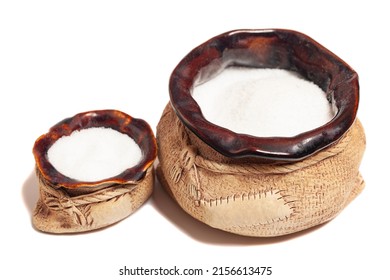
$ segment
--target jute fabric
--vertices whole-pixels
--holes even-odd
[[[168,104],[164,111],[157,128],[157,139],[159,150],[159,162],[157,173],[160,182],[182,208],[193,217],[213,227],[240,235],[264,237],[278,236],[297,232],[327,222],[341,212],[364,188],[364,182],[359,172],[359,167],[365,148],[365,133],[358,119],[345,135],[336,143],[299,162],[277,164],[260,162],[255,159],[233,159],[225,157],[204,143],[184,126]]]
[[[125,218],[131,214],[136,210],[149,198],[152,193],[154,181],[154,177],[153,166],[151,166],[142,180],[136,184],[116,184],[100,186],[96,188],[86,187],[73,190],[62,188],[57,188],[44,178],[37,168],[36,172],[39,184],[39,198],[33,216],[33,224],[36,229],[46,232],[55,233],[71,233],[89,231],[108,226]]]

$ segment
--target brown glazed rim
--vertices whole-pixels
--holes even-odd
[[[223,155],[233,158],[252,157],[258,157],[269,160],[284,161],[299,161],[325,148],[339,139],[348,130],[355,120],[359,101],[359,86],[357,73],[341,59],[321,45],[309,37],[296,31],[281,29],[259,29],[257,30],[236,30],[224,33],[209,40],[194,49],[182,59],[171,74],[169,86],[171,104],[177,115],[184,124],[189,129],[203,141]],[[191,95],[194,86],[206,82],[229,66],[236,66],[262,68],[276,68],[294,71],[318,85],[327,95],[329,101],[337,112],[334,118],[326,124],[313,130],[307,131],[293,137],[257,137],[244,134],[240,134],[214,124],[205,119],[199,106]]]
[[[157,154],[157,144],[153,133],[150,127],[144,120],[134,118],[122,112],[115,110],[97,110],[80,113],[70,118],[65,119],[57,124],[50,128],[49,132],[41,136],[37,139],[33,148],[33,152],[37,166],[43,177],[55,187],[63,187],[71,189],[82,187],[92,187],[103,184],[115,184],[136,183],[144,177],[148,168],[153,164]],[[68,177],[57,171],[49,161],[47,152],[52,145],[61,137],[70,135],[73,131],[85,129],[94,127],[100,127],[111,128],[127,135],[133,139],[139,146],[142,152],[143,156],[142,160],[136,165],[113,177],[93,182],[85,182],[76,180]]]

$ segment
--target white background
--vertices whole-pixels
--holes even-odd
[[[1,145],[0,252],[2,260],[0,271],[0,279],[112,279],[137,278],[119,276],[119,269],[125,266],[150,268],[157,267],[203,268],[211,271],[213,266],[272,266],[274,274],[267,279],[389,279],[389,166],[389,75],[388,14],[383,1],[334,1],[197,1],[0,1],[0,43]],[[154,129],[168,100],[168,80],[171,72],[181,58],[193,48],[208,39],[223,32],[239,28],[285,28],[300,31],[310,36],[335,53],[353,67],[360,75],[361,101],[358,115],[366,129],[367,149],[360,169],[367,183],[364,192],[332,221],[320,227],[290,236],[269,239],[240,237],[209,228],[183,213],[157,185],[152,198],[132,216],[113,226],[93,233],[73,235],[54,235],[37,232],[31,225],[31,215],[38,196],[32,149],[35,140],[57,122],[80,112],[97,109],[118,109],[138,118],[144,118]],[[218,276],[187,277],[212,280]],[[186,279],[183,275],[165,279]],[[257,279],[262,277],[252,276],[247,279]]]

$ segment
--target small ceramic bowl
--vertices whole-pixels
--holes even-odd
[[[57,123],[48,132],[37,139],[33,148],[33,152],[36,163],[36,171],[39,181],[40,197],[33,215],[33,223],[36,228],[43,231],[56,233],[88,231],[112,224],[128,216],[143,204],[151,194],[153,186],[153,163],[157,155],[157,147],[154,135],[149,125],[143,120],[134,118],[122,112],[115,110],[100,110],[81,113]],[[117,175],[97,181],[80,181],[66,176],[57,170],[49,161],[48,152],[51,146],[59,139],[64,136],[69,136],[72,132],[95,127],[111,128],[132,138],[142,151],[142,158],[135,166],[131,166]]]
[[[363,128],[356,117],[359,100],[359,86],[357,73],[341,59],[308,36],[292,30],[274,29],[270,30],[235,30],[214,37],[190,51],[179,63],[172,73],[169,84],[170,100],[157,127],[157,140],[159,147],[159,165],[157,171],[159,180],[181,207],[195,218],[213,227],[241,235],[264,237],[283,235],[303,230],[328,221],[336,216],[363,188],[364,182],[359,173],[359,167],[365,148],[365,136]],[[321,126],[291,137],[260,137],[237,133],[206,120],[199,105],[192,96],[193,87],[208,81],[230,66],[282,69],[293,71],[317,85],[327,94],[327,98],[336,113],[333,119]]]

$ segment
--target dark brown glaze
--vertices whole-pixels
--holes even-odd
[[[115,110],[99,110],[97,111],[90,111],[78,114],[70,118],[65,119],[52,127],[48,132],[37,139],[33,148],[33,152],[38,169],[44,178],[54,187],[63,187],[73,189],[83,187],[93,187],[103,184],[116,184],[135,183],[143,178],[147,170],[153,163],[157,155],[157,144],[153,132],[148,124],[143,120],[134,118],[122,112]],[[140,147],[143,156],[141,161],[136,165],[126,170],[117,176],[94,182],[82,182],[65,176],[56,170],[49,161],[47,152],[52,145],[61,137],[70,135],[73,131],[90,128],[99,127],[111,128],[127,135],[133,139]]]
[[[223,155],[233,158],[258,157],[266,160],[289,161],[297,161],[325,148],[336,141],[348,130],[355,120],[359,99],[359,86],[357,73],[341,59],[311,38],[301,33],[295,31],[279,29],[271,30],[238,30],[225,33],[211,39],[194,49],[182,59],[172,73],[169,86],[171,103],[177,115],[184,124],[203,141]],[[326,92],[328,99],[337,111],[336,116],[328,123],[313,130],[307,131],[293,137],[258,137],[236,133],[207,121],[202,114],[201,109],[191,95],[194,86],[206,82],[229,66],[237,66],[263,68],[277,68],[295,71],[308,80],[313,81]]]

